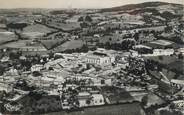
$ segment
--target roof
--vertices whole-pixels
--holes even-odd
[[[103,95],[101,94],[92,94],[92,97],[96,99],[102,99],[103,97]]]
[[[77,95],[78,99],[87,99],[91,98],[91,97],[90,93],[86,92],[81,92]]]
[[[90,94],[91,93],[85,92],[79,92],[78,96],[89,96]]]
[[[136,48],[142,48],[153,49],[151,47],[144,45],[140,45],[142,44],[134,46]]]
[[[171,82],[174,83],[182,85],[184,85],[184,80],[171,79]]]
[[[168,46],[173,44],[173,42],[166,40],[156,40],[152,42],[149,43],[165,46]]]

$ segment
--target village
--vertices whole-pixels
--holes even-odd
[[[138,110],[135,113],[142,115],[155,115],[150,113],[157,113],[156,115],[163,115],[162,112],[179,115],[184,114],[184,46],[184,23],[183,10],[178,7],[170,13],[167,12],[164,5],[160,5],[157,12],[152,10],[139,13],[129,10],[125,12],[110,12],[109,9],[99,10],[83,10],[45,11],[26,13],[20,10],[17,14],[13,13],[0,13],[0,106],[0,112],[7,114],[33,113],[31,114],[55,112],[61,111],[68,112],[84,111],[90,109],[114,106],[114,107],[132,103],[132,109]]]

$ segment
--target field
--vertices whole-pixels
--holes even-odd
[[[1,44],[11,41],[19,39],[15,36],[15,34],[11,32],[10,32],[0,32],[0,44]]]
[[[53,31],[55,31],[55,30],[47,27],[43,25],[37,24],[33,25],[31,25],[26,27],[26,28],[23,29],[23,33],[26,32],[24,33],[34,32],[45,33],[49,33]]]
[[[60,51],[70,50],[74,49],[81,48],[84,44],[82,40],[70,40],[72,41],[68,41],[59,46],[55,48],[55,50]]]
[[[184,60],[180,59],[179,59],[175,56],[155,56],[157,57],[153,56],[155,57],[146,57],[146,59],[150,59],[160,63],[164,65],[171,70],[177,71],[176,70],[178,71],[176,72],[183,73],[184,75]]]
[[[43,115],[145,115],[139,103],[131,103],[133,104],[129,104],[113,105],[105,106],[97,107],[85,108],[84,111],[70,112],[69,113],[62,111],[63,112],[58,112],[46,114]]]
[[[80,28],[80,24],[78,23],[72,22],[68,23],[70,22],[66,23],[57,23],[53,22],[48,25],[50,25],[57,28],[64,29],[62,30],[67,31],[74,30]]]
[[[172,63],[178,60],[177,57],[173,56],[172,57],[170,56],[153,56],[149,57],[145,57],[145,59],[149,59],[159,62],[159,63],[167,65],[167,64]]]

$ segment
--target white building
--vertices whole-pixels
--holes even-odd
[[[79,107],[83,107],[94,106],[104,105],[105,103],[104,98],[102,94],[91,94],[87,92],[80,92],[77,97],[78,97],[79,105]]]
[[[79,102],[79,107],[85,107],[90,106],[91,102],[91,94],[87,92],[80,92],[77,97]]]
[[[9,61],[9,57],[8,56],[4,56],[0,61],[2,62],[6,62]]]
[[[153,55],[156,56],[169,55],[175,54],[174,53],[174,49],[154,49],[153,51]]]
[[[18,76],[19,74],[17,69],[11,68],[10,70],[6,72],[6,75],[14,76]]]
[[[183,88],[184,88],[184,80],[171,79],[171,81],[170,81],[172,86],[174,86],[178,88],[178,89]]]
[[[37,64],[35,66],[34,64],[31,68],[31,72],[37,71],[41,71],[44,67],[43,65]]]
[[[94,106],[103,105],[105,104],[104,98],[102,94],[92,94],[92,103]]]
[[[180,48],[176,50],[178,51],[176,53],[180,54],[180,52],[183,56],[184,54],[184,48]]]
[[[97,49],[97,50],[93,52],[89,52],[86,56],[85,61],[90,64],[95,64],[104,66],[102,65],[108,65],[112,64],[115,60],[115,58],[114,51],[110,50],[109,51],[104,49],[99,49],[101,48]]]
[[[184,100],[176,100],[178,101],[174,101],[171,103],[175,105],[173,106],[177,109],[178,109],[182,111],[183,114],[184,112]]]

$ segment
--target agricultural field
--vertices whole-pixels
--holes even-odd
[[[69,113],[63,112],[58,112],[46,114],[47,115],[62,115],[60,114],[67,115],[145,115],[145,114],[139,103],[132,103],[130,104],[115,105],[105,106],[97,107],[85,108],[85,110],[83,111],[78,111]]]
[[[19,39],[18,38],[13,32],[4,31],[6,32],[0,32],[0,44],[1,44],[12,41]]]

